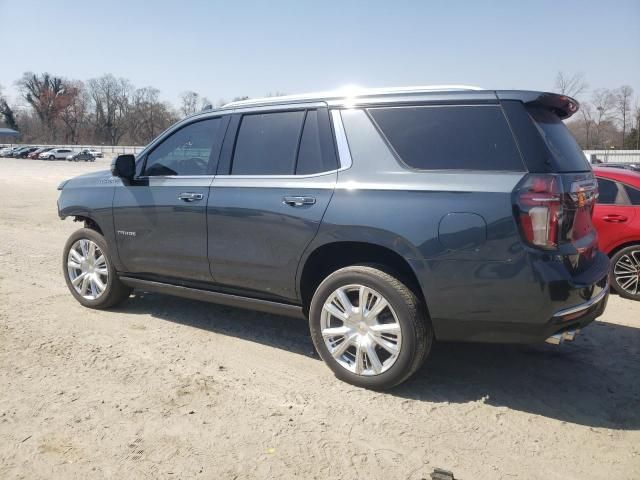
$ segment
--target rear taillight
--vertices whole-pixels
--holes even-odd
[[[518,221],[525,241],[534,246],[546,249],[555,249],[558,244],[559,223],[562,216],[562,183],[556,175],[528,175],[521,184],[516,193],[516,202]]]
[[[596,181],[592,173],[579,174],[528,174],[520,183],[514,193],[515,212],[523,238],[530,245],[549,250],[555,250],[561,242],[569,242],[579,245],[582,239],[588,236],[595,242],[597,236],[591,220],[594,205],[598,194]],[[579,250],[589,246],[580,245]]]

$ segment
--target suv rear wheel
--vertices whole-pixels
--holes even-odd
[[[622,297],[635,300],[640,300],[640,245],[632,245],[621,250],[614,255],[611,260],[611,266],[610,283],[612,288]]]
[[[64,276],[68,287],[74,297],[84,306],[99,309],[108,308],[126,299],[131,294],[131,289],[120,282],[112,263],[106,242],[99,233],[91,229],[83,228],[73,233],[66,243],[62,259]]]
[[[332,273],[319,285],[312,299],[309,316],[311,334],[316,350],[339,379],[357,386],[379,390],[390,388],[406,380],[421,366],[430,351],[433,340],[433,330],[421,303],[413,292],[397,278],[373,266],[350,266]]]

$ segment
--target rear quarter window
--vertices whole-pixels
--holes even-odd
[[[527,107],[527,111],[531,117],[544,140],[552,155],[555,168],[557,172],[573,172],[586,171],[591,169],[586,157],[573,136],[560,118],[554,113],[548,109],[537,107]]]
[[[616,182],[598,177],[597,179],[598,187],[598,198],[597,202],[601,204],[623,204],[623,199],[618,186]]]
[[[401,160],[411,168],[423,170],[472,170],[525,171],[524,165],[505,117],[500,106],[418,106],[374,108],[368,109],[369,113]]]
[[[640,205],[640,189],[635,188],[628,185],[625,185],[624,187],[631,203],[633,205]]]

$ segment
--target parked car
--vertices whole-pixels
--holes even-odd
[[[77,153],[72,154],[67,156],[67,160],[70,161],[86,161],[84,162],[91,161],[91,162],[95,161],[95,157],[91,151],[87,149],[84,149]]]
[[[18,152],[17,151],[14,155],[15,158],[27,158],[29,154],[30,154],[35,151],[40,147],[34,146],[30,147],[28,147],[24,148]]]
[[[41,159],[55,160],[56,159],[66,159],[66,157],[74,151],[68,148],[53,148],[46,152],[40,154],[39,157]]]
[[[599,189],[599,196],[594,213],[594,223],[598,231],[600,249],[611,257],[610,283],[613,289],[622,297],[636,300],[640,300],[640,174],[629,170],[597,167],[594,171],[597,178]]]
[[[23,151],[25,151],[31,148],[33,148],[29,146],[21,146],[11,151],[8,155],[9,157],[14,158],[19,158]]]
[[[13,147],[8,147],[1,150],[0,151],[0,157],[10,158],[14,152],[24,147],[20,146],[15,146]]]
[[[40,158],[39,157],[39,155],[52,149],[50,148],[52,147],[43,147],[35,150],[28,154],[27,158],[34,159]]]
[[[61,183],[58,216],[84,221],[85,227],[72,234],[63,249],[63,273],[72,296],[89,308],[109,308],[129,297],[132,288],[164,293],[308,319],[313,342],[321,357],[340,379],[362,387],[381,389],[400,384],[415,372],[426,359],[434,340],[519,343],[570,340],[604,311],[608,296],[609,258],[597,249],[597,235],[591,219],[598,186],[587,160],[562,121],[578,111],[577,101],[563,95],[523,91],[495,91],[455,87],[375,90],[347,96],[338,93],[241,101],[183,119],[154,140],[137,156],[119,155],[109,171],[89,173]]]
[[[636,163],[601,163],[597,165],[600,168],[614,168],[631,170],[636,172],[640,172],[640,164]]]
[[[96,158],[103,158],[103,152],[100,151],[96,149],[88,149],[89,152]]]

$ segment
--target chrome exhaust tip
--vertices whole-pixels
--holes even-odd
[[[551,336],[545,340],[546,343],[554,345],[558,345],[564,342],[564,341],[568,342],[572,342],[580,330],[576,329],[574,330],[568,330],[563,332],[557,333]]]
[[[562,343],[563,339],[563,334],[560,333],[552,335],[545,340],[546,343],[554,345],[558,345]]]

